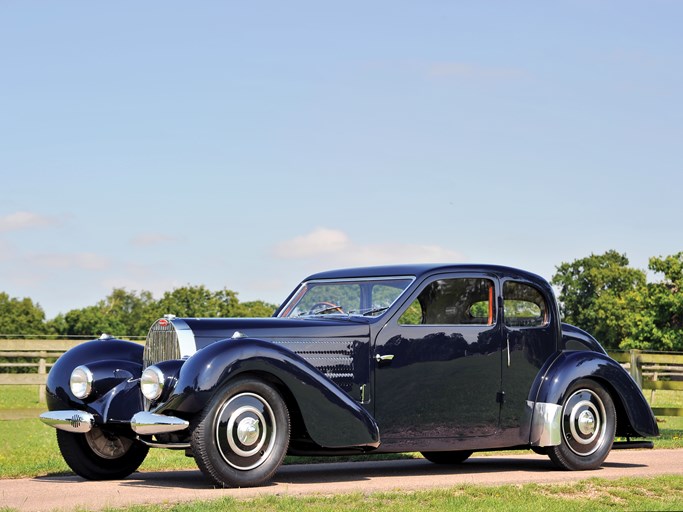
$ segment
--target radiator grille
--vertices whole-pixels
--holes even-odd
[[[143,356],[143,360],[144,368],[162,361],[181,358],[180,344],[176,330],[171,322],[165,319],[161,319],[154,323],[150,329],[147,336]]]

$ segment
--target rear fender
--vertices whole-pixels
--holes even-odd
[[[213,343],[194,354],[182,366],[175,389],[167,401],[152,412],[160,413],[167,411],[177,413],[187,417],[197,414],[204,408],[215,392],[228,381],[244,374],[268,375],[283,385],[295,400],[311,439],[320,446],[327,448],[358,447],[378,447],[379,435],[377,424],[367,411],[317,369],[298,355],[283,346],[259,339],[243,338],[223,340]]]
[[[536,391],[535,396],[530,396],[529,400],[541,404],[552,404],[561,405],[566,398],[566,393],[571,384],[578,379],[587,378],[597,381],[609,391],[614,401],[618,416],[617,421],[617,436],[658,436],[659,433],[655,418],[641,391],[628,373],[616,362],[605,354],[583,350],[581,351],[567,351],[560,353],[547,370],[539,375],[540,379],[531,389]]]

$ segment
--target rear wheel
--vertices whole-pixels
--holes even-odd
[[[572,470],[584,470],[595,469],[601,466],[611,449],[616,431],[616,414],[613,400],[607,391],[597,382],[587,379],[582,379],[573,384],[568,391],[562,409],[561,444],[547,448],[548,454],[552,461],[563,469]]]
[[[421,452],[424,458],[435,464],[459,464],[465,461],[472,455],[473,451],[441,451],[437,452]]]
[[[290,430],[289,415],[286,405],[277,391],[268,384],[258,379],[247,378],[231,382],[216,393],[192,426],[191,444],[197,464],[204,474],[219,486],[232,487],[248,487],[260,485],[269,480],[278,469],[288,449]]]
[[[91,480],[103,480],[124,478],[134,472],[144,460],[148,452],[149,448],[142,443],[131,438],[109,432],[100,428],[94,428],[89,432],[83,434],[67,432],[62,430],[56,430],[58,445],[64,459],[70,468],[81,477]]]

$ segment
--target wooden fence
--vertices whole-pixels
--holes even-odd
[[[626,368],[643,392],[650,389],[650,403],[654,402],[656,390],[663,390],[683,391],[683,354],[674,352],[652,352],[636,350],[608,352],[610,356]],[[655,416],[683,416],[683,408],[674,408],[652,407]]]
[[[55,360],[67,350],[85,341],[83,340],[29,340],[5,339],[0,341],[0,365],[0,385],[37,385],[40,403],[45,402],[45,386],[48,372],[53,363],[51,361]],[[643,391],[650,390],[650,400],[654,400],[656,390],[666,390],[683,391],[683,354],[670,352],[651,352],[633,350],[629,351],[612,351],[608,354],[626,368]],[[683,416],[683,408],[672,408],[652,407],[656,416]],[[5,368],[28,368],[37,370],[29,373],[6,373]],[[28,361],[4,362],[5,359],[28,359]],[[144,340],[131,340],[143,344]]]
[[[62,339],[56,340],[2,339],[0,343],[0,385],[37,385],[39,402],[45,403],[45,386],[47,379],[47,374],[56,359],[69,349],[87,341],[85,340]],[[28,373],[8,373],[5,369],[9,368],[28,368],[32,371]],[[19,360],[14,362],[7,362],[4,360],[15,360]]]

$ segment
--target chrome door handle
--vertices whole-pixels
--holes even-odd
[[[509,334],[506,338],[507,354],[507,367],[510,367],[511,365],[510,343],[509,338]]]
[[[383,361],[389,361],[393,360],[394,356],[389,354],[385,355],[376,354],[375,358],[378,363],[379,363]]]

